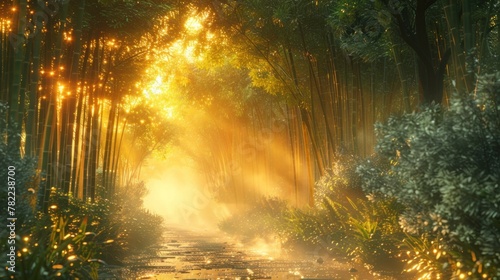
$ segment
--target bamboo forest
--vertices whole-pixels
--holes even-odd
[[[92,279],[96,280],[141,279],[307,279],[311,280],[344,279],[500,279],[500,0],[0,0],[0,241],[1,279]]]

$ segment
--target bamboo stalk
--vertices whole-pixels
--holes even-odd
[[[13,6],[18,8],[17,19],[13,22],[17,22],[13,28],[15,32],[11,38],[16,38],[16,40],[12,40],[10,45],[12,56],[12,71],[10,75],[10,80],[8,92],[8,102],[9,106],[8,113],[8,126],[12,131],[9,136],[8,141],[9,149],[13,149],[19,152],[20,146],[20,137],[21,129],[19,117],[19,105],[21,85],[23,78],[23,70],[22,72],[25,49],[25,38],[24,33],[26,26],[28,10],[27,9],[27,0],[15,0]]]

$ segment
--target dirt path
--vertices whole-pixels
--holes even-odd
[[[171,229],[164,234],[165,242],[153,250],[150,254],[137,256],[130,260],[126,269],[109,268],[100,279],[112,280],[133,279],[189,279],[194,280],[231,279],[238,280],[249,279],[253,280],[260,279],[343,279],[393,279],[388,277],[373,276],[361,266],[342,263],[326,258],[320,258],[312,254],[304,254],[300,256],[273,256],[262,254],[236,244],[226,237],[221,235],[190,231],[181,229]]]

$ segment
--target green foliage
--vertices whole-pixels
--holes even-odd
[[[353,198],[360,198],[365,196],[365,195],[361,187],[361,180],[356,172],[356,167],[360,159],[351,155],[347,155],[339,154],[336,161],[333,164],[332,168],[325,170],[325,175],[320,178],[316,183],[315,193],[314,194],[316,207],[322,208],[324,198],[328,197],[334,201],[344,200],[346,196]]]
[[[361,188],[361,181],[356,171],[359,160],[351,156],[341,155],[333,166],[316,184],[316,202],[318,210],[315,215],[320,228],[314,232],[322,232],[318,236],[320,240],[330,240],[329,250],[341,252],[347,257],[357,259],[378,268],[383,264],[395,265],[397,261],[393,262],[399,250],[399,240],[401,233],[398,224],[398,216],[402,210],[400,205],[393,199],[377,200],[368,199]]]
[[[100,197],[93,203],[86,202],[76,198],[69,194],[65,194],[52,189],[49,213],[52,220],[59,219],[66,221],[64,229],[68,232],[79,232],[79,228],[85,221],[87,232],[91,233],[95,247],[94,258],[98,258],[108,262],[114,262],[125,257],[127,251],[122,244],[121,234],[123,230],[124,217],[121,214],[121,205],[118,199],[111,200]]]
[[[90,29],[97,29],[102,30],[110,36],[126,36],[137,37],[141,36],[148,31],[154,29],[155,23],[153,19],[165,16],[171,10],[171,6],[163,1],[153,0],[140,1],[126,0],[93,0],[87,5],[89,11],[85,20]]]
[[[182,89],[187,99],[201,108],[205,108],[207,111],[224,119],[229,119],[237,117],[241,117],[249,99],[255,94],[255,90],[252,86],[246,69],[238,69],[226,63],[216,67],[211,64],[210,69],[205,68],[191,67],[186,74],[188,81]],[[223,112],[219,108],[224,108]]]
[[[359,1],[337,1],[332,5],[330,14],[327,20],[328,24],[339,39],[341,48],[345,50],[351,55],[356,57],[360,57],[368,61],[373,61],[382,57],[390,57],[390,41],[386,31],[389,27],[392,19],[390,14],[385,7],[376,1],[368,1],[363,0]]]
[[[119,209],[116,213],[118,217],[115,217],[119,224],[120,231],[117,237],[117,243],[125,254],[132,252],[139,252],[145,250],[160,241],[161,235],[164,229],[163,225],[163,218],[144,209],[143,203],[142,199],[146,193],[146,187],[143,182],[138,182],[120,190],[117,195]],[[115,252],[110,250],[107,255],[112,256],[118,260],[123,258],[115,255]],[[115,251],[119,249],[115,247]]]
[[[141,251],[156,243],[162,235],[161,217],[152,214],[143,209],[141,197],[144,193],[144,185],[134,186],[134,191],[128,195],[122,193],[113,200],[109,200],[101,198],[94,203],[89,203],[52,189],[49,203],[50,207],[47,214],[39,213],[30,220],[22,221],[24,226],[16,231],[16,248],[17,252],[16,273],[8,273],[20,279],[97,279],[97,272],[100,265],[107,263],[120,263],[130,253]],[[5,275],[6,271],[1,271],[0,275]]]
[[[16,203],[15,207],[16,213],[16,217],[21,220],[24,220],[33,213],[29,203],[34,203],[33,197],[29,195],[35,192],[34,182],[36,181],[35,164],[36,164],[35,159],[28,157],[20,158],[18,151],[7,143],[8,136],[18,132],[7,128],[7,124],[4,118],[0,118],[0,128],[3,128],[0,132],[0,179],[3,185],[0,189],[0,203],[2,211],[2,216],[6,215],[8,203],[8,182],[10,181],[14,182]],[[0,115],[4,115],[7,110],[7,106],[0,102]],[[8,172],[10,169],[14,172],[9,175]]]
[[[101,262],[99,255],[105,244],[111,242],[107,240],[103,241],[104,226],[98,219],[99,215],[88,215],[93,212],[102,211],[100,205],[92,207],[88,205],[71,203],[77,200],[71,199],[69,205],[67,201],[68,197],[64,197],[53,189],[51,195],[50,209],[48,214],[39,213],[30,220],[22,221],[23,227],[16,229],[16,267],[14,273],[5,271],[0,272],[0,276],[6,273],[13,276],[17,279],[97,279],[97,268]],[[63,209],[64,204],[60,203],[64,199],[69,209]],[[16,222],[21,226],[21,220]]]
[[[334,252],[340,253],[347,257],[364,263],[372,266],[376,269],[380,269],[392,266],[391,270],[397,270],[400,266],[396,256],[399,252],[399,240],[402,233],[397,223],[399,215],[401,211],[401,206],[394,200],[389,199],[385,200],[371,201],[365,198],[350,199],[347,195],[343,199],[335,201],[325,196],[323,203],[323,208],[315,214],[315,218],[319,227],[314,233],[321,233],[315,237],[317,243],[321,242],[325,240],[329,240],[328,250]]]
[[[476,277],[500,275],[498,268],[500,264],[500,196],[498,195],[500,186],[500,89],[500,74],[482,77],[480,89],[475,96],[457,97],[453,98],[448,109],[444,109],[438,106],[430,106],[418,112],[391,119],[384,125],[378,125],[379,141],[377,148],[379,165],[374,165],[372,160],[357,168],[365,181],[365,190],[381,197],[393,197],[407,207],[400,221],[403,229],[409,233],[417,236],[425,234],[431,240],[441,240],[442,249],[453,255],[448,261],[457,275],[470,272]]]
[[[279,235],[282,230],[287,224],[287,219],[289,209],[286,202],[280,199],[271,197],[269,198],[262,198],[254,203],[252,203],[250,208],[232,216],[224,220],[219,223],[219,228],[224,231],[233,235],[241,237],[245,241],[250,241],[255,238],[261,238],[265,239],[274,236]]]
[[[407,267],[404,271],[411,273],[415,273],[419,275],[419,279],[452,279],[452,268],[449,264],[451,254],[447,253],[442,243],[443,238],[435,238],[424,234],[420,236],[414,236],[407,234],[403,242],[406,248],[408,249],[404,257],[407,261]]]
[[[19,254],[18,265],[20,269],[16,271],[16,278],[23,279],[73,279],[77,278],[88,279],[97,279],[97,273],[98,263],[103,262],[95,257],[98,251],[97,245],[94,239],[95,233],[86,231],[87,225],[87,219],[84,219],[76,231],[71,231],[67,230],[68,220],[61,217],[51,217],[56,220],[50,221],[45,217],[41,217],[40,221],[35,225],[37,229],[32,229],[32,233],[24,237],[21,242],[23,248]]]

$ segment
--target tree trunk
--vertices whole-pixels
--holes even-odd
[[[400,31],[401,38],[415,51],[417,58],[417,63],[422,102],[427,104],[434,103],[441,104],[443,96],[443,83],[445,68],[450,55],[450,50],[445,51],[441,59],[436,59],[438,62],[436,67],[435,65],[431,50],[431,45],[427,33],[426,10],[437,1],[435,0],[417,0],[414,22],[414,24],[409,17],[410,11],[392,12]]]

